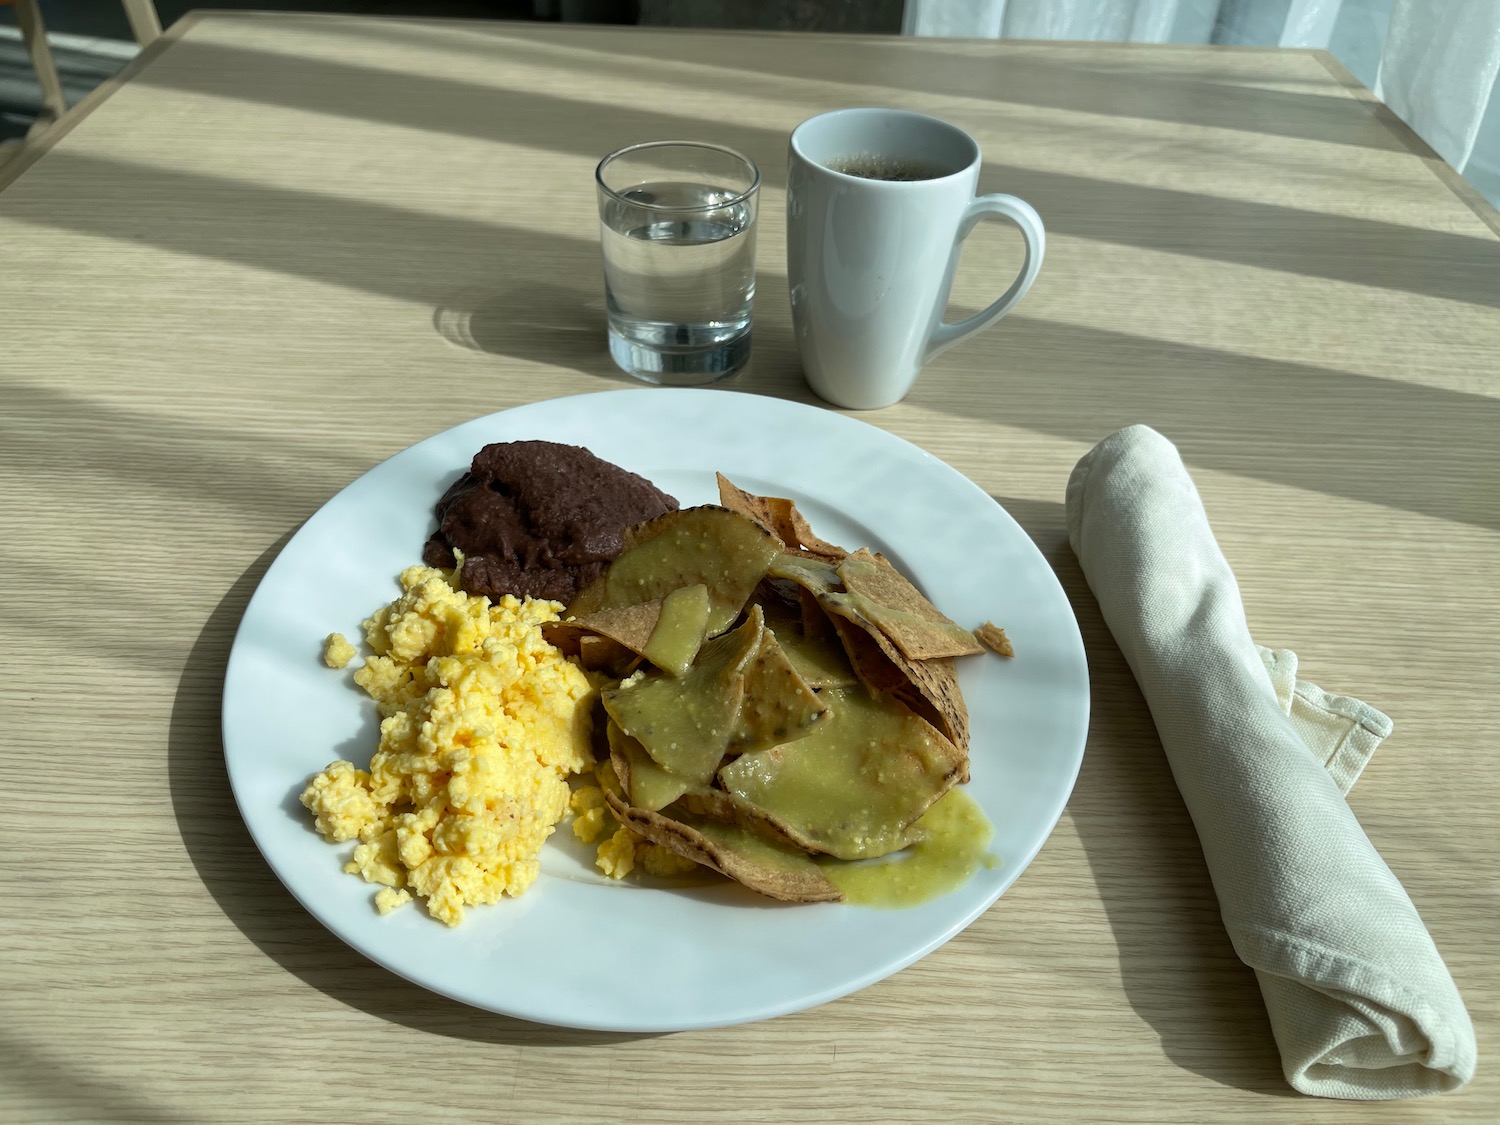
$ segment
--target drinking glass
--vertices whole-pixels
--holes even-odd
[[[750,356],[755,270],[755,231],[760,175],[756,166],[743,155],[718,145],[690,142],[653,142],[626,147],[602,159],[596,171],[611,356],[621,370],[650,383],[685,386],[716,382],[740,371]]]

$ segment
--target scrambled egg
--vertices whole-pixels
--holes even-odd
[[[699,865],[667,848],[650,842],[617,821],[606,804],[603,787],[614,774],[609,763],[602,763],[594,770],[600,785],[583,785],[571,794],[570,807],[574,815],[572,828],[576,838],[585,843],[594,843],[608,829],[615,830],[597,845],[595,864],[604,874],[616,879],[623,878],[638,866],[648,874],[661,877],[679,875],[695,870]]]
[[[404,595],[365,622],[366,640],[374,652],[353,679],[373,698],[382,717],[380,744],[366,772],[345,761],[335,762],[309,782],[300,800],[315,816],[316,829],[330,842],[359,841],[345,870],[381,887],[374,904],[384,914],[419,895],[432,916],[451,926],[462,920],[464,907],[522,894],[538,876],[540,847],[571,807],[567,776],[593,766],[590,742],[591,686],[586,676],[542,638],[538,625],[557,618],[557,603],[506,596],[498,604],[458,591],[445,571],[415,565],[400,574]],[[334,636],[324,648],[327,664],[343,656]]]
[[[323,659],[327,666],[334,669],[340,669],[347,666],[356,654],[356,649],[342,634],[335,632],[326,637]]]

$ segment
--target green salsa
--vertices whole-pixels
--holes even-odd
[[[902,851],[880,859],[855,862],[824,859],[818,861],[826,878],[843,894],[846,901],[856,905],[889,908],[913,907],[952,891],[968,880],[980,866],[995,867],[1000,860],[986,850],[994,831],[978,804],[963,789],[953,788],[931,806],[913,828],[918,840]]]

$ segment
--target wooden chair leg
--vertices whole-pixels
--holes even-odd
[[[134,35],[140,45],[145,46],[162,34],[162,27],[153,0],[122,0],[124,10]]]
[[[50,50],[37,0],[17,0],[15,7],[21,35],[31,57],[43,97],[43,111],[38,118],[37,127],[43,127],[60,117],[67,111],[67,104],[54,58]]]

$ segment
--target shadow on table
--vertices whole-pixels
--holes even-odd
[[[1004,190],[1037,201],[1051,232],[1491,306],[1500,308],[1500,271],[1494,268],[1498,245],[1492,236],[1476,237],[1289,206],[989,162],[980,190]],[[235,47],[188,38],[134,80],[139,83],[246,101],[244,74],[260,76],[252,100],[257,103],[574,154],[592,161],[626,143],[705,134],[746,154],[767,172],[768,185],[780,186],[789,131],[805,116],[840,103],[788,105],[779,129],[616,103],[603,112],[590,100],[529,89],[483,86],[455,79]],[[1092,75],[1103,85],[1083,96],[1091,112],[1115,104],[1175,121],[1202,111],[1209,115],[1245,114],[1239,123],[1275,131],[1276,109],[1244,111],[1259,98],[1288,98],[1328,106],[1333,118],[1313,125],[1311,140],[1330,141],[1362,128],[1365,141],[1399,149],[1406,147],[1360,103],[1346,97],[1314,97],[1242,87],[1216,87],[1223,95],[1207,95],[1189,83],[1190,97],[1118,97],[1136,81],[1128,76]],[[1020,60],[995,69],[1030,68],[1043,77],[1026,88],[1061,90],[1075,69],[1053,62]],[[687,92],[702,86],[702,76],[665,66],[652,75],[658,83],[680,82]],[[900,58],[889,58],[871,86],[898,86]],[[663,50],[638,37],[624,36],[616,51]],[[578,169],[579,191],[590,191],[586,164]],[[1173,88],[1183,85],[1175,79],[1153,79]],[[1058,94],[1064,103],[1078,94]]]
[[[1265,1094],[1294,1096],[1284,1081],[1278,1053],[1253,971],[1238,959],[1227,936],[1197,838],[1135,680],[1108,629],[1067,540],[1062,503],[994,497],[1030,535],[1056,572],[1078,619],[1089,662],[1091,707],[1088,747],[1066,811],[1078,833],[1118,949],[1122,986],[1133,1009],[1157,1033],[1164,1053],[1174,1064],[1224,1085]]]
[[[1500,402],[1488,397],[1308,364],[1290,363],[1017,315],[1002,326],[1007,367],[1046,392],[1012,397],[975,378],[945,390],[935,408],[1092,443],[1108,425],[1145,420],[1168,430],[1191,464],[1484,527],[1500,527],[1490,483],[1500,472],[1500,450],[1487,436],[1500,429]],[[599,276],[599,250],[591,199],[561,231],[138,163],[65,148],[53,152],[0,198],[4,217],[313,280],[424,306],[439,327],[468,315],[467,332],[481,350],[566,366],[622,386],[602,347],[591,281]],[[1045,216],[1051,230],[1083,238],[1168,246],[1175,252],[1500,307],[1497,240],[1040,170],[989,165],[983,177],[1055,200]],[[704,124],[701,118],[626,106],[591,115],[587,102],[526,90],[494,90],[452,80],[196,42],[179,42],[136,81],[242,100],[246,68],[265,68],[255,96],[270,104],[592,156],[624,140],[678,134]],[[812,401],[800,378],[788,333],[757,335],[755,361],[735,389]],[[714,122],[714,133],[769,167],[782,159],[786,136],[777,130]],[[103,208],[71,196],[62,205],[24,187],[33,176],[69,184],[107,183],[124,204]],[[785,306],[786,277],[768,272],[759,277],[761,307]],[[1388,435],[1400,435],[1405,461],[1390,456]],[[930,374],[911,401],[923,405]]]
[[[1033,393],[1012,396],[983,379],[952,380],[937,394],[941,357],[917,385],[911,402],[970,418],[988,419],[1092,444],[1115,426],[1146,420],[1178,441],[1189,464],[1485,527],[1500,527],[1491,484],[1500,474],[1500,448],[1489,437],[1500,430],[1500,401],[1485,396],[1314,365],[1263,358],[1017,314],[981,338],[1003,346],[1008,379],[1031,380]],[[57,207],[30,198],[4,209],[8,219],[42,223],[364,291],[433,309],[435,325],[467,314],[469,332],[482,350],[569,367],[623,386],[603,347],[598,294],[579,282],[600,276],[599,249],[592,219],[573,233],[551,232],[57,150],[44,164],[79,182],[110,182],[125,199],[173,200],[173,207]],[[813,402],[802,381],[788,330],[758,332],[752,370],[729,387]],[[786,277],[768,270],[758,277],[760,307],[786,307]],[[1446,238],[1494,253],[1498,242],[1416,233],[1413,237]],[[1500,296],[1500,270],[1490,269],[1488,286]],[[1389,435],[1400,435],[1401,459],[1389,452]],[[1303,215],[1309,237],[1319,216]]]
[[[135,1125],[201,1125],[201,1119],[152,1102],[141,1090],[141,1083],[107,1076],[82,1052],[52,1049],[39,1037],[28,1033],[20,1026],[10,1031],[10,1020],[0,1021],[0,1077],[9,1114],[26,1114],[27,1109],[38,1116],[27,1115],[26,1120],[41,1121],[43,1108],[53,1111],[45,1120],[80,1122],[129,1122]],[[22,1120],[9,1115],[5,1120]]]
[[[1338,89],[1318,67],[1319,81],[1308,84],[1275,64],[1259,75],[1242,69],[1250,51],[1235,52],[1236,71],[1183,68],[1180,52],[1157,53],[1173,62],[1155,74],[1142,71],[1143,44],[1110,53],[1115,44],[1087,44],[1085,60],[1074,43],[1070,58],[1059,58],[1061,45],[1007,42],[997,55],[979,39],[968,44],[927,42],[918,58],[900,40],[843,38],[818,56],[816,73],[809,73],[805,54],[747,48],[746,34],[693,28],[690,55],[668,34],[622,34],[618,29],[570,28],[565,42],[552,30],[541,32],[522,27],[464,27],[463,33],[401,22],[350,21],[339,34],[409,47],[415,42],[444,52],[533,66],[542,60],[577,66],[585,56],[587,69],[651,83],[661,82],[669,68],[683,66],[733,72],[735,88],[752,97],[806,105],[806,89],[781,81],[786,78],[851,87],[851,94],[887,89],[1238,131],[1394,151],[1408,149],[1403,135],[1379,125],[1370,110]],[[1251,84],[1262,79],[1281,87],[1315,84],[1319,92],[1303,92]],[[722,74],[703,81],[724,82]]]
[[[177,207],[122,214],[113,209],[12,206],[5,217],[60,226],[90,234],[157,246],[175,253],[289,275],[430,308],[434,333],[457,347],[574,370],[616,386],[636,386],[609,359],[603,303],[601,253],[593,218],[570,234],[427,212],[380,203],[71,153],[51,153],[48,166],[69,171],[81,180],[107,179],[133,198],[178,200]],[[725,386],[754,393],[806,397],[789,341],[763,329],[757,334],[751,370]],[[763,272],[757,275],[757,302],[785,307],[788,299],[785,275]],[[548,387],[538,385],[535,397],[547,397]]]
[[[619,370],[609,356],[603,290],[588,290],[572,285],[529,281],[453,292],[433,311],[433,329],[451,344],[474,351],[570,368],[606,379],[620,387],[639,387],[644,384]],[[807,402],[817,401],[806,386],[791,342],[777,317],[764,317],[753,328],[752,358],[746,370],[715,387]],[[786,277],[762,272],[757,275],[757,307],[787,303]]]
[[[545,281],[515,281],[495,287],[476,287],[452,293],[434,309],[432,321],[435,331],[451,344],[474,351],[569,367],[623,382],[628,378],[611,363],[606,342],[606,323],[602,295],[572,286]]]
[[[1406,139],[1378,124],[1363,105],[1321,81],[1317,93],[1268,87],[1299,84],[1268,50],[1265,71],[1256,73],[1243,66],[1251,51],[1234,51],[1239,68],[1186,70],[1177,59],[1150,74],[1141,67],[1142,58],[1170,59],[1170,54],[1139,44],[986,43],[982,42],[929,44],[926,57],[915,57],[890,40],[847,41],[819,58],[815,79],[860,88],[872,87],[1121,118],[1139,119],[1391,151],[1406,150]],[[781,52],[747,52],[730,37],[694,42],[693,60],[748,74],[772,76],[767,88],[785,87],[778,79],[810,77],[797,56]],[[667,41],[644,37],[624,42],[631,58],[651,67],[680,60]]]
[[[224,763],[220,729],[222,683],[234,631],[257,584],[293,532],[289,532],[265,551],[228,590],[205,624],[186,661],[174,701],[168,740],[169,788],[180,833],[199,876],[224,913],[267,957],[311,986],[342,1003],[376,1017],[432,1034],[487,1043],[536,1046],[590,1046],[633,1040],[644,1036],[571,1030],[530,1023],[478,1010],[428,991],[393,974],[348,947],[307,913],[271,872],[249,836],[235,806]]]
[[[940,357],[917,384],[910,402],[963,419],[981,419],[1090,444],[1123,426],[1144,421],[1177,443],[1186,464],[1480,527],[1500,528],[1494,481],[1500,480],[1500,400],[1477,394],[1376,378],[1334,368],[1270,359],[1016,314],[994,330],[991,345],[1005,366],[991,380],[943,377]],[[1006,393],[1008,379],[1026,393]]]

